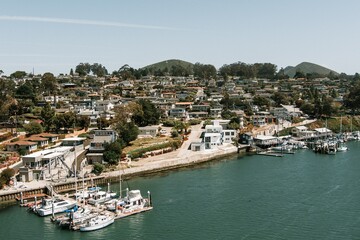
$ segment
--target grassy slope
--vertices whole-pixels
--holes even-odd
[[[193,68],[193,64],[192,63],[181,60],[171,59],[172,60],[167,60],[160,62],[156,63],[143,67],[145,70],[145,68],[150,69],[159,70],[157,69],[164,70],[167,66],[168,70],[170,70],[172,66],[177,66],[179,65],[187,69],[191,69]]]
[[[293,77],[295,74],[297,70],[301,71],[306,74],[307,73],[316,73],[324,75],[330,74],[328,73],[333,72],[336,74],[337,74],[336,72],[332,70],[321,66],[313,63],[305,62],[303,62],[294,67],[290,66],[289,66],[284,69],[285,70],[285,74],[290,75],[288,76]]]

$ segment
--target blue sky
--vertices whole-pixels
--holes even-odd
[[[168,59],[180,59],[195,63],[212,64],[218,68],[225,64],[241,61],[246,63],[269,62],[276,64],[280,68],[306,61],[316,63],[340,72],[351,74],[360,71],[360,19],[358,15],[360,1],[354,0],[199,0],[133,0],[129,1],[115,0],[30,0],[2,0],[0,11],[0,67],[7,75],[17,70],[39,73],[50,72],[57,73],[67,73],[80,62],[101,63],[111,72],[126,64],[136,68]]]

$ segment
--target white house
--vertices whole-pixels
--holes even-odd
[[[221,127],[220,122],[219,120],[214,120],[212,125],[206,125],[205,128],[205,132],[203,138],[203,142],[205,143],[205,147],[206,149],[210,149],[214,147],[214,146],[221,145],[224,143],[231,143],[232,139],[236,137],[236,130],[232,130],[230,129],[224,130],[222,125]]]

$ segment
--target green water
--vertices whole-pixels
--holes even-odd
[[[301,150],[293,155],[288,155],[282,158],[259,156],[237,156],[210,163],[191,169],[184,169],[150,177],[134,179],[128,182],[132,189],[140,189],[145,196],[148,189],[152,191],[154,210],[117,221],[108,227],[98,231],[85,233],[62,230],[52,224],[48,218],[42,218],[29,213],[23,208],[13,206],[0,209],[0,227],[1,239],[303,239],[360,239],[360,142],[347,143],[351,151],[334,155],[318,155],[309,150]],[[113,183],[112,188],[116,190],[120,187]]]

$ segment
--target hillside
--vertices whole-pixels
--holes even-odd
[[[155,70],[159,70],[163,71],[167,68],[168,72],[173,66],[175,67],[179,67],[179,66],[187,70],[188,70],[192,71],[193,67],[194,64],[182,60],[170,59],[171,60],[167,60],[149,65],[142,68],[142,69]]]
[[[303,62],[293,67],[294,66],[289,66],[284,69],[285,74],[293,78],[296,72],[296,71],[300,71],[306,74],[309,73],[317,73],[322,75],[326,75],[332,72],[336,74],[339,74],[335,71],[316,64],[307,62]]]

